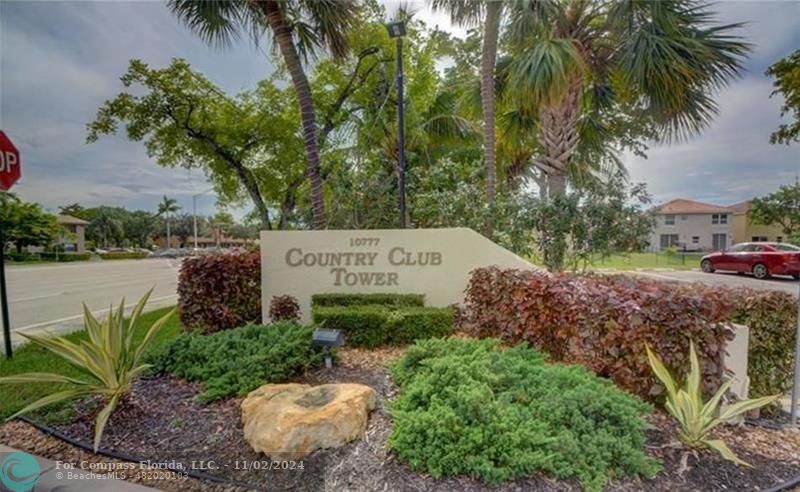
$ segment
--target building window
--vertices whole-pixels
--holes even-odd
[[[665,215],[664,217],[664,221],[665,225],[674,225],[675,223],[675,215],[669,214],[671,215]]]
[[[700,237],[698,236],[692,236],[692,243],[694,244],[698,244],[700,239]]]
[[[783,237],[781,236],[777,236],[776,238],[776,242],[780,242],[779,243],[783,242]]]
[[[665,249],[670,247],[677,246],[679,242],[679,238],[678,234],[661,234],[660,239],[660,245],[661,249]]]
[[[712,225],[721,225],[726,224],[728,223],[727,218],[727,214],[712,214]]]
[[[752,236],[751,241],[752,242],[766,242],[768,241],[768,237],[766,236]]]
[[[686,221],[688,218],[688,216],[686,215],[681,215],[681,219],[682,221]]]
[[[723,250],[727,248],[727,235],[723,233],[724,234],[713,234],[712,239],[712,246],[714,250]]]

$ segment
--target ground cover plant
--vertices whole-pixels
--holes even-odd
[[[261,314],[261,280],[260,253],[252,253],[211,255],[184,259],[181,267],[177,291],[180,320],[186,329],[199,329],[206,333],[238,327],[250,322],[259,321]]]
[[[701,378],[700,363],[693,343],[691,343],[689,352],[690,366],[684,387],[679,386],[659,357],[646,345],[646,350],[649,362],[654,373],[665,386],[666,394],[665,408],[677,421],[679,425],[678,436],[683,443],[691,447],[712,449],[718,452],[723,458],[741,465],[749,465],[736,456],[722,439],[712,439],[710,433],[716,427],[745,413],[768,405],[780,398],[781,394],[739,401],[722,410],[718,408],[724,395],[733,382],[732,378],[722,384],[716,392],[708,401],[704,401],[700,382]]]
[[[62,374],[38,372],[23,373],[0,377],[0,384],[53,383],[67,385],[68,389],[54,392],[27,405],[9,417],[9,419],[55,403],[87,396],[101,397],[103,408],[96,414],[93,447],[97,451],[106,423],[119,403],[129,394],[133,380],[144,372],[150,365],[142,363],[144,352],[173,314],[174,310],[168,312],[148,327],[141,338],[136,337],[137,322],[151,294],[152,288],[135,305],[128,320],[124,319],[125,307],[123,299],[117,310],[110,309],[107,318],[101,323],[84,304],[84,326],[89,339],[76,343],[64,337],[52,338],[21,333],[29,342],[46,349],[67,362],[78,371],[80,377],[72,377]]]
[[[205,391],[198,396],[200,400],[209,401],[232,396],[242,396],[266,383],[286,381],[289,377],[303,373],[307,369],[318,366],[324,361],[324,353],[311,345],[311,340],[314,327],[284,321],[267,325],[251,325],[208,335],[204,335],[196,332],[183,334],[171,341],[151,356],[154,372],[171,374],[188,380],[202,382]]]
[[[649,412],[650,406],[579,366],[547,364],[541,354],[523,344],[502,350],[497,339],[482,340],[452,338],[419,341],[390,369],[401,392],[390,408],[394,423],[388,446],[413,468],[438,477],[452,475],[470,475],[492,484],[541,471],[559,478],[577,478],[586,490],[601,490],[609,478],[627,475],[651,475],[658,471],[658,464],[644,454],[645,428],[643,416]]]

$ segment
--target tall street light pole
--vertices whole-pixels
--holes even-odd
[[[398,180],[399,192],[400,228],[406,228],[406,208],[405,177],[406,173],[405,150],[404,125],[404,95],[403,72],[403,57],[402,53],[403,45],[403,37],[406,33],[405,22],[401,20],[387,24],[387,29],[391,38],[396,38],[397,48],[396,47],[397,58],[397,72],[396,80],[398,95]]]
[[[213,187],[206,190],[196,194],[192,195],[193,213],[193,226],[194,248],[195,252],[198,248],[198,230],[197,223],[196,202],[197,198],[201,196],[214,190]]]

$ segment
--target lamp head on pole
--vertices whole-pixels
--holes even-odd
[[[405,21],[397,21],[386,24],[387,30],[391,38],[396,38],[405,36],[406,32]]]

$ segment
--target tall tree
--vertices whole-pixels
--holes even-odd
[[[774,90],[772,95],[781,94],[784,99],[784,103],[781,107],[781,117],[791,115],[792,122],[780,125],[778,129],[771,134],[770,142],[787,144],[800,141],[800,48],[788,56],[769,67],[765,74],[775,78],[773,84]]]
[[[157,215],[164,217],[166,224],[167,248],[171,248],[170,218],[182,208],[177,204],[177,200],[164,195],[162,201],[158,204]]]
[[[779,190],[765,196],[754,198],[751,202],[751,207],[748,213],[748,220],[756,224],[769,225],[777,224],[781,227],[784,235],[792,241],[800,241],[800,181],[793,184],[781,186]]]
[[[3,230],[5,241],[14,244],[18,253],[28,246],[47,246],[64,230],[57,224],[55,216],[43,211],[39,204],[23,202],[12,193],[0,192],[0,226]],[[5,251],[5,245],[1,245],[0,252]]]
[[[321,174],[316,117],[310,85],[302,64],[301,56],[306,58],[321,48],[327,49],[336,57],[343,57],[347,51],[347,38],[358,17],[358,4],[351,0],[231,0],[227,1],[169,0],[171,11],[207,42],[227,44],[242,33],[250,35],[256,42],[265,30],[269,30],[288,70],[295,90],[300,111],[308,164],[307,174],[311,187],[311,195],[314,229],[326,228],[325,206]]]
[[[586,117],[592,112],[611,106],[626,112],[633,118],[647,118],[660,139],[668,142],[695,134],[704,129],[718,109],[710,94],[738,75],[750,46],[734,34],[741,24],[718,24],[708,3],[696,0],[669,2],[594,2],[587,0],[526,0],[510,4],[508,31],[512,59],[508,69],[509,94],[519,107],[536,117],[537,140],[542,149],[536,165],[547,176],[549,195],[564,196],[573,161],[582,141],[604,129],[603,122]]]
[[[486,169],[486,201],[492,207],[495,201],[497,168],[496,161],[495,100],[495,70],[501,21],[503,13],[503,4],[501,0],[433,0],[432,5],[435,10],[444,10],[449,12],[454,23],[467,26],[474,26],[483,21],[483,37],[481,54],[480,85],[481,104],[483,120],[484,157]]]

